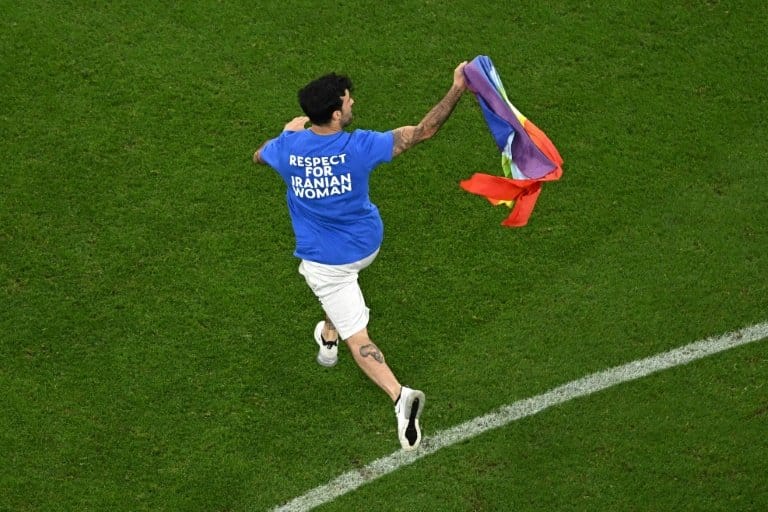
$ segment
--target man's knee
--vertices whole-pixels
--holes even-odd
[[[346,342],[350,349],[357,348],[366,344],[372,343],[366,328],[361,329],[361,330],[346,338]]]

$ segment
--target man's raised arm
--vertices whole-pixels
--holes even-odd
[[[417,126],[404,126],[393,130],[394,139],[393,158],[419,143],[434,136],[451,114],[467,87],[463,72],[466,61],[460,64],[454,71],[453,85],[441,101],[430,110]]]

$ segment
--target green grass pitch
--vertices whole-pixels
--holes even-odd
[[[370,332],[403,382],[423,389],[429,399],[422,422],[425,436],[593,372],[768,319],[767,5],[757,0],[471,2],[467,1],[235,2],[0,2],[0,394],[0,511],[249,511],[269,509],[398,448],[393,411],[384,394],[365,379],[342,348],[339,365],[330,371],[317,366],[311,332],[322,312],[297,271],[282,183],[273,171],[249,163],[253,150],[299,113],[295,92],[306,82],[329,71],[345,72],[355,81],[355,127],[383,130],[416,123],[447,90],[455,64],[481,54],[491,56],[515,105],[551,137],[565,159],[563,179],[545,185],[528,227],[516,230],[498,226],[508,211],[462,191],[457,183],[475,172],[500,173],[499,157],[473,95],[467,93],[438,136],[375,171],[370,190],[385,219],[386,233],[381,255],[360,277],[372,314]],[[763,341],[557,407],[439,452],[324,506],[322,510],[439,510],[460,511],[623,510],[760,511],[768,509],[768,355]]]

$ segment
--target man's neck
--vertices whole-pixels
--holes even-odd
[[[314,133],[318,135],[331,135],[340,132],[342,129],[338,124],[334,123],[330,123],[326,125],[312,125],[309,129]]]

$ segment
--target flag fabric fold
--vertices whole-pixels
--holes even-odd
[[[468,192],[483,196],[493,204],[505,204],[511,207],[510,215],[501,223],[505,226],[518,227],[526,225],[532,213],[542,187],[542,182],[558,180],[561,176],[563,161],[556,148],[547,135],[522,114],[509,100],[499,75],[488,56],[478,56],[465,66],[464,73],[469,90],[475,94],[489,130],[501,153],[503,176],[476,173],[468,179],[460,182],[460,186]]]

